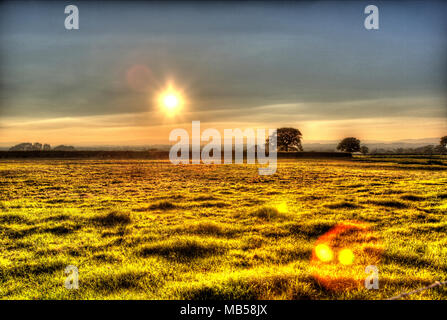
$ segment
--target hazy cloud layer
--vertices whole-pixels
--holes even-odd
[[[75,122],[77,127],[96,125],[104,127],[143,127],[160,125],[165,122],[154,101],[157,94],[170,81],[183,90],[188,103],[179,121],[199,120],[211,123],[259,123],[270,124],[391,118],[398,124],[399,119],[418,118],[433,127],[432,120],[447,117],[447,39],[446,4],[441,2],[389,2],[380,4],[380,31],[366,31],[363,26],[363,9],[369,2],[347,2],[271,3],[172,3],[116,2],[106,3],[80,2],[80,31],[66,31],[63,26],[63,3],[6,2],[0,3],[0,65],[0,124],[3,131],[26,124],[54,129]],[[129,78],[129,71],[136,66],[145,67],[143,77],[137,72],[138,89]]]

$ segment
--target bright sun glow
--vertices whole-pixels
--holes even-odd
[[[166,94],[163,99],[164,106],[169,109],[172,109],[177,107],[179,103],[178,98],[175,94]]]
[[[353,252],[349,249],[344,249],[339,252],[338,260],[339,259],[340,264],[348,265],[352,264],[354,260],[354,256]]]
[[[316,246],[315,251],[316,254],[319,259],[324,262],[328,262],[332,260],[333,258],[333,253],[329,246],[325,244],[320,244]]]
[[[183,100],[182,95],[178,92],[170,88],[159,95],[159,104],[161,107],[164,113],[169,116],[172,116],[178,113],[183,104]]]

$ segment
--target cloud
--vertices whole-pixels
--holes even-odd
[[[183,90],[188,103],[176,125],[188,124],[193,120],[230,127],[235,124],[275,126],[286,125],[308,126],[308,136],[323,136],[315,125],[330,126],[325,135],[336,132],[339,125],[363,133],[360,126],[368,124],[371,133],[374,122],[391,121],[396,127],[417,119],[428,128],[433,125],[440,131],[439,119],[447,117],[446,38],[445,5],[439,3],[423,6],[416,3],[406,3],[404,10],[400,5],[384,3],[380,7],[386,12],[379,32],[369,32],[363,29],[363,4],[347,1],[341,11],[335,4],[325,2],[312,4],[289,3],[274,7],[264,3],[235,4],[149,4],[136,2],[131,4],[115,3],[104,8],[96,3],[82,3],[80,32],[66,32],[57,18],[61,13],[60,6],[47,3],[43,7],[37,6],[1,4],[1,23],[0,124],[2,132],[10,137],[31,133],[42,134],[57,131],[59,136],[83,130],[100,140],[121,138],[135,132],[137,141],[146,136],[144,130],[172,124],[159,113],[154,98],[170,80]],[[147,69],[147,82],[142,86],[129,83],[128,72],[138,65]],[[382,131],[397,132],[389,126],[382,126]],[[109,136],[98,137],[100,131]]]

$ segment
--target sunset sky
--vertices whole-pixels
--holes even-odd
[[[82,145],[135,145],[168,143],[169,132],[175,128],[190,128],[193,120],[200,120],[204,128],[275,128],[283,126],[298,127],[302,132],[305,140],[335,140],[348,136],[355,136],[361,139],[389,141],[395,140],[439,137],[447,134],[447,4],[440,2],[337,2],[251,2],[245,3],[173,2],[169,3],[137,2],[121,2],[97,3],[83,1],[79,2],[1,2],[0,10],[0,147],[23,142]],[[184,105],[175,116],[169,117],[158,104],[157,97],[170,85],[183,95]],[[364,7],[369,4],[377,4],[380,11],[380,29],[369,31],[364,28]],[[80,12],[80,30],[64,29],[64,6],[76,3]]]

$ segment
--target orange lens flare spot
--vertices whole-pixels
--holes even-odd
[[[339,253],[338,258],[339,262],[344,265],[351,265],[354,261],[354,253],[349,249],[342,249]]]
[[[338,224],[322,235],[317,240],[310,261],[310,266],[314,279],[328,290],[344,291],[364,288],[365,278],[365,267],[369,265],[377,266],[380,261],[383,250],[383,244],[378,235],[374,231],[370,229],[368,224],[357,221],[345,221]]]
[[[328,245],[324,244],[318,244],[315,249],[315,253],[319,260],[320,260],[323,262],[328,262],[333,260],[333,253],[331,249]]]

